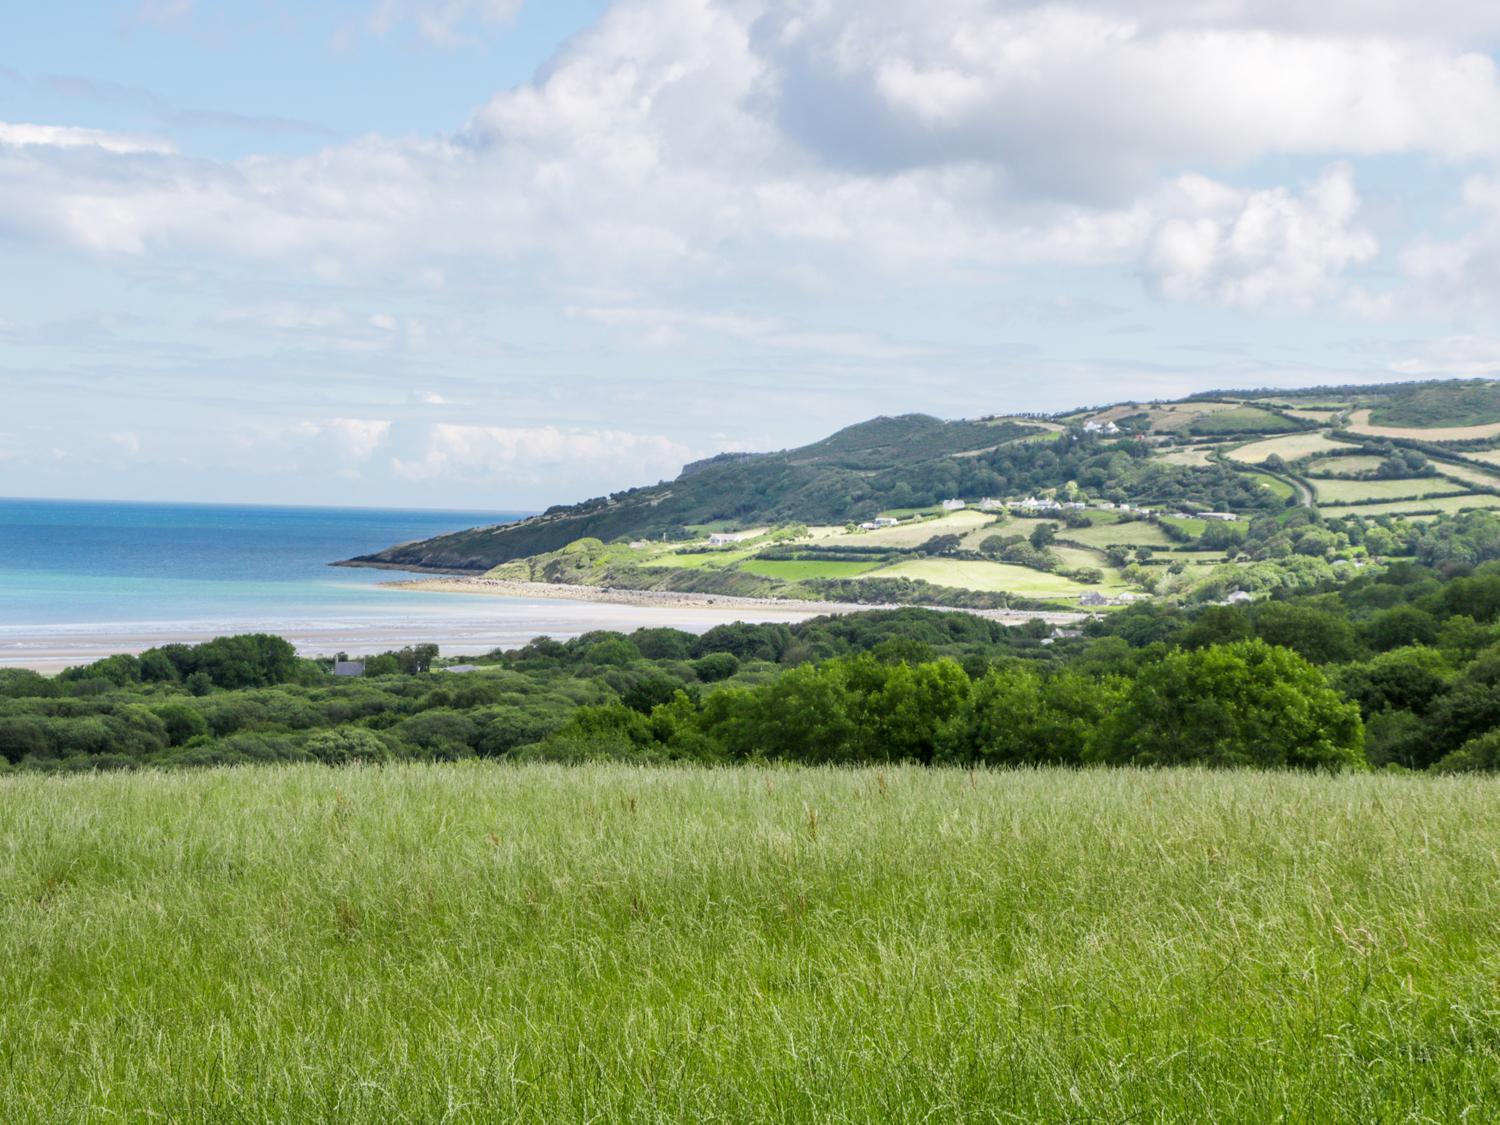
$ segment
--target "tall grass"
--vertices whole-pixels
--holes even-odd
[[[0,780],[0,1116],[6,1121],[829,1121],[1494,1120],[1500,1107],[1500,784],[1491,781],[1179,772],[692,770],[448,765],[344,771],[307,768]]]

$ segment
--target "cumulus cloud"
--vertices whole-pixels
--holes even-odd
[[[1349,167],[1340,165],[1329,169],[1298,196],[1280,188],[1241,193],[1199,177],[1185,177],[1178,185],[1186,215],[1165,219],[1152,231],[1145,250],[1144,271],[1152,286],[1170,299],[1206,301],[1250,309],[1277,306],[1305,307],[1338,291],[1346,268],[1374,258],[1379,248],[1373,234],[1354,226],[1360,204]]]
[[[684,276],[781,278],[877,268],[891,276],[973,280],[1035,265],[1136,267],[1161,296],[1244,308],[1301,307],[1333,296],[1369,310],[1381,299],[1353,291],[1345,277],[1378,254],[1348,169],[1335,169],[1309,188],[1236,188],[1237,170],[1262,158],[1427,154],[1457,162],[1500,157],[1500,71],[1481,45],[1500,37],[1500,18],[1483,6],[1440,0],[1417,11],[1403,3],[1171,0],[1147,6],[1120,1],[946,0],[940,20],[925,0],[620,0],[564,45],[535,79],[492,97],[453,135],[424,138],[363,137],[306,155],[199,160],[149,142],[57,126],[0,126],[0,230],[115,255],[199,250],[304,267],[336,280],[385,263],[437,287],[466,260],[543,260],[565,281],[680,285]],[[438,42],[514,15],[515,0],[385,0],[369,14],[376,31],[410,27]],[[1487,252],[1483,244],[1417,247],[1407,263],[1416,277],[1461,276]],[[762,343],[819,349],[819,339],[779,323],[746,329]],[[734,330],[662,317],[640,339],[663,344],[685,330]],[[823,333],[823,350],[860,348],[860,341]],[[364,329],[395,329],[384,312],[365,317]]]

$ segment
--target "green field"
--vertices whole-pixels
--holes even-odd
[[[1379,500],[1449,494],[1463,490],[1463,486],[1443,477],[1428,477],[1408,479],[1351,480],[1320,479],[1313,482],[1319,504],[1351,503],[1366,500]]]
[[[1092,588],[1063,576],[1018,565],[995,562],[937,558],[924,558],[905,561],[864,574],[865,578],[886,578],[899,577],[923,580],[936,585],[990,592],[1005,592],[1034,597],[1076,596]]]
[[[1330,440],[1321,430],[1290,435],[1251,443],[1230,451],[1226,454],[1231,460],[1259,465],[1272,455],[1278,455],[1286,462],[1317,454],[1349,449],[1350,445]]]
[[[1401,514],[1409,512],[1430,513],[1434,512],[1453,513],[1468,509],[1489,509],[1500,508],[1500,498],[1492,494],[1464,494],[1464,495],[1348,506],[1320,507],[1325,516],[1361,515],[1370,518],[1386,514]]]
[[[779,560],[753,559],[744,563],[740,569],[749,573],[782,581],[792,582],[810,579],[836,579],[857,577],[881,565],[879,561],[799,560]]]
[[[1117,544],[1136,546],[1170,546],[1171,542],[1158,526],[1144,520],[1121,523],[1102,523],[1098,513],[1090,512],[1089,517],[1096,521],[1094,526],[1086,528],[1060,528],[1059,537],[1091,547],[1101,548]],[[1026,522],[1018,521],[1018,527],[1026,529]]]
[[[1432,461],[1434,469],[1445,477],[1482,488],[1491,488],[1500,487],[1500,470],[1494,466],[1464,465],[1443,461]]]
[[[663,567],[685,569],[723,568],[753,557],[759,548],[726,548],[683,552],[668,552],[640,559],[637,565],[645,567]]]
[[[570,768],[454,765],[379,769],[263,768],[188,773],[0,778],[0,1100],[7,1123],[70,1121],[276,1122],[839,1121],[1491,1121],[1500,1110],[1500,1018],[1493,985],[1500,968],[1500,828],[1496,780],[1203,772]]]
[[[1284,499],[1296,496],[1297,492],[1296,488],[1286,481],[1263,472],[1248,471],[1241,474],[1255,480],[1262,486],[1279,498]]]
[[[874,530],[849,532],[839,531],[818,539],[819,543],[832,545],[847,544],[869,547],[881,546],[902,547],[915,547],[936,536],[951,534],[962,536],[973,530],[992,524],[997,515],[973,509],[966,509],[933,519]]]
[[[1334,476],[1345,476],[1378,470],[1386,460],[1382,457],[1371,455],[1356,455],[1350,456],[1317,458],[1303,466],[1305,474],[1312,474]]]

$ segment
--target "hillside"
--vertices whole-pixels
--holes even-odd
[[[780,522],[829,523],[868,519],[886,507],[924,503],[937,493],[952,494],[977,481],[979,462],[954,456],[978,452],[1043,429],[1009,421],[945,422],[927,415],[871,419],[808,446],[747,459],[736,457],[693,463],[675,480],[549,509],[541,515],[516,523],[476,529],[394,547],[353,561],[409,567],[483,571],[499,563],[555,549],[581,538],[689,539],[704,529]]]
[[[532,519],[400,545],[352,563],[486,574],[493,579],[731,595],[913,604],[1073,608],[1149,596],[1221,597],[1233,592],[1309,586],[1346,578],[1369,560],[1411,554],[1429,525],[1468,510],[1500,508],[1500,383],[1472,380],[1277,391],[1220,392],[1173,401],[1127,402],[1052,416],[945,422],[922,414],[873,419],[803,448],[759,455],[729,454],[694,462],[676,480],[553,509]]]

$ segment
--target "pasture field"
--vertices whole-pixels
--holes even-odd
[[[1434,469],[1445,477],[1482,488],[1500,487],[1500,466],[1480,466],[1462,465],[1450,462],[1433,460],[1432,464]]]
[[[981,512],[976,509],[965,509],[939,518],[870,531],[839,532],[820,539],[820,543],[831,545],[844,544],[867,546],[916,547],[938,535],[963,535],[993,523],[996,514]]]
[[[1089,517],[1095,521],[1095,525],[1087,528],[1059,528],[1059,537],[1080,543],[1089,547],[1101,548],[1118,544],[1134,546],[1170,546],[1171,542],[1158,527],[1144,520],[1106,523],[1100,522],[1100,513],[1088,512]]]
[[[809,579],[839,579],[856,577],[880,566],[879,561],[794,560],[753,559],[741,565],[740,570],[760,576],[788,582],[794,582]]]
[[[1319,506],[1324,515],[1333,516],[1362,515],[1368,517],[1390,514],[1443,512],[1453,513],[1469,509],[1491,509],[1500,508],[1500,497],[1490,494],[1472,493],[1468,494],[1384,503],[1365,504],[1354,506]]]
[[[1162,523],[1178,528],[1194,536],[1201,536],[1210,521],[1192,517],[1182,518],[1165,517],[1160,517]]]
[[[1461,454],[1466,460],[1471,460],[1487,465],[1500,466],[1500,450],[1482,450],[1480,451],[1468,451]]]
[[[1161,454],[1158,459],[1164,463],[1197,467],[1205,466],[1210,463],[1209,455],[1215,447],[1211,446],[1195,446]]]
[[[1319,505],[1357,502],[1365,500],[1377,500],[1452,494],[1463,490],[1464,486],[1444,477],[1426,477],[1421,478],[1364,480],[1336,480],[1324,478],[1312,481]]]
[[[1317,474],[1333,476],[1345,476],[1378,470],[1384,462],[1384,458],[1372,455],[1357,455],[1353,456],[1319,458],[1308,463],[1302,467],[1306,474]]]
[[[1482,439],[1500,436],[1500,423],[1457,427],[1405,427],[1373,425],[1370,421],[1370,410],[1366,409],[1351,413],[1348,429],[1355,433],[1381,437],[1408,438],[1437,442]]]
[[[1260,464],[1273,455],[1278,455],[1287,461],[1294,461],[1300,458],[1350,448],[1347,444],[1331,440],[1321,431],[1295,433],[1285,436],[1250,443],[1227,452],[1225,456],[1234,461],[1250,464]]]
[[[760,547],[747,548],[730,548],[681,552],[668,551],[638,560],[638,565],[645,567],[658,567],[688,569],[703,569],[724,568],[753,557]]]
[[[1094,588],[1059,575],[1014,564],[942,558],[924,558],[904,561],[861,575],[866,578],[883,578],[900,577],[924,580],[932,584],[990,592],[1007,592],[1030,597],[1074,597]]]
[[[1021,1121],[1490,1121],[1500,1112],[1500,890],[1497,780],[1174,771],[721,769],[459,764],[337,770],[316,766],[0,779],[0,1104],[12,1125],[57,1121],[296,1122]]]
[[[1293,497],[1297,494],[1296,488],[1286,481],[1263,472],[1247,472],[1243,474],[1254,479],[1264,487],[1280,498],[1285,499]]]

